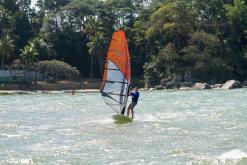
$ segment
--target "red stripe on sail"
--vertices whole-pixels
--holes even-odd
[[[109,60],[115,64],[123,74],[129,83],[130,83],[131,79],[131,74],[130,69],[131,71],[130,64],[130,57],[127,42],[124,32],[121,30],[120,30],[116,32],[115,31],[112,37],[107,56],[107,61]],[[106,80],[107,78],[107,64],[106,62],[104,73],[103,80]]]

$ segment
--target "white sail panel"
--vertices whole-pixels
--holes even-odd
[[[128,84],[127,80],[123,74],[115,64],[109,60],[108,59],[107,72],[107,78],[104,82],[104,86],[102,91],[102,95],[107,105],[113,108],[115,111],[120,112],[126,106],[125,103],[127,95],[128,85]]]

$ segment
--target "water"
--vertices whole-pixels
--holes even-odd
[[[188,91],[158,91],[142,92],[138,106],[136,108],[136,117],[133,123],[118,125],[114,124],[111,117],[114,113],[105,104],[99,93],[77,94],[73,96],[67,93],[59,94],[6,95],[0,97],[0,164],[91,164],[130,165],[144,164],[153,165],[159,164],[176,165],[234,165],[247,165],[247,89],[226,91],[222,90]]]

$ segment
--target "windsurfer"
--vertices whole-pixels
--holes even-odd
[[[134,92],[130,92],[130,94],[128,95],[132,96],[132,101],[128,108],[127,115],[128,117],[130,112],[131,112],[132,116],[131,118],[134,119],[134,108],[137,104],[139,96],[138,88],[136,86],[134,89]]]

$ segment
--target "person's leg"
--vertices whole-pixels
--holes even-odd
[[[134,118],[134,109],[137,104],[137,103],[132,102],[131,110],[132,118],[133,120]]]
[[[135,108],[131,108],[132,118],[133,120],[134,118],[134,110],[133,109]]]
[[[131,107],[131,103],[128,107],[127,111],[127,115],[129,118],[129,114]]]

